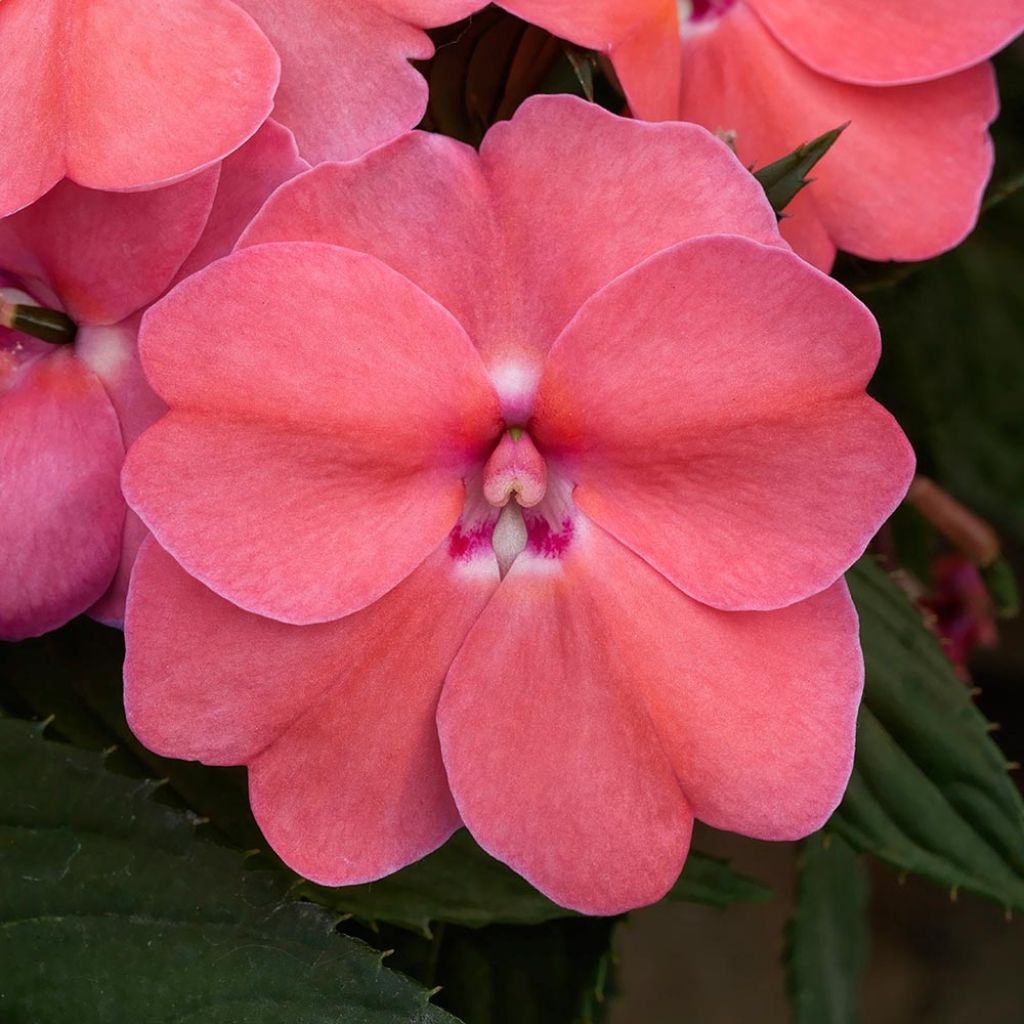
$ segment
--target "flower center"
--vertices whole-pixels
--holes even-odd
[[[737,0],[677,0],[678,13],[680,25],[685,26],[689,23],[700,23],[709,22],[722,16]]]
[[[504,433],[480,472],[467,481],[467,499],[462,518],[449,537],[449,554],[454,560],[468,564],[496,561],[500,576],[504,578],[516,560],[525,554],[528,560],[539,565],[548,565],[564,556],[575,531],[575,510],[571,500],[572,484],[557,471],[549,471],[548,462],[534,444],[528,432],[520,427],[510,427]]]

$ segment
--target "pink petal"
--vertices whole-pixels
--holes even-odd
[[[275,117],[294,132],[303,155],[314,164],[329,160],[350,160],[416,126],[426,109],[427,83],[408,60],[430,58],[434,48],[422,27],[455,21],[484,5],[482,0],[446,0],[442,3],[353,0],[303,0],[283,5],[279,0],[237,0],[254,17],[273,42],[282,58],[281,84],[274,108]]]
[[[40,280],[58,296],[63,309],[80,324],[113,324],[154,300],[166,287],[196,243],[206,224],[217,188],[218,170],[211,169],[180,183],[152,191],[125,194],[95,191],[64,180],[31,206],[0,222],[0,265],[10,273]]]
[[[594,3],[590,0],[502,0],[500,6],[560,37],[610,55],[633,114],[647,120],[666,120],[675,117],[675,96],[678,89],[680,72],[679,25],[675,0],[632,0],[628,2]]]
[[[177,277],[178,281],[231,252],[243,231],[277,187],[309,168],[308,163],[299,156],[295,140],[289,130],[269,119],[250,140],[223,161],[214,201],[203,234],[182,266]]]
[[[0,639],[18,639],[52,630],[88,608],[108,587],[117,565],[124,511],[117,479],[124,450],[117,418],[100,382],[66,350],[59,350],[15,372],[16,378],[0,379],[0,541],[0,565],[4,565],[0,589]]]
[[[958,244],[972,228],[993,161],[987,127],[997,112],[997,96],[991,68],[984,66],[920,85],[879,88],[849,85],[819,75],[785,51],[751,11],[738,3],[709,30],[684,37],[684,78],[679,115],[714,130],[735,130],[738,156],[747,164],[765,165],[821,133],[851,120],[850,127],[816,168],[801,217],[814,210],[835,245],[858,255],[875,260],[917,260],[929,258]],[[821,263],[820,244],[806,254]]]
[[[6,55],[0,78],[0,115],[7,136],[19,142],[5,147],[0,162],[0,212],[8,213],[30,203],[65,175],[82,185],[103,189],[125,189],[171,182],[217,161],[245,141],[269,114],[278,77],[278,57],[256,25],[230,0],[178,0],[173,4],[140,3],[135,0],[7,0],[0,11],[0,47]]]
[[[622,650],[621,642],[644,629],[644,615],[636,615],[635,594],[628,594],[624,610],[604,598],[616,584],[617,565],[594,564],[609,541],[594,540],[597,528],[577,532],[570,553],[551,570],[549,562],[520,556],[469,634],[445,681],[437,715],[445,767],[460,814],[479,843],[559,904],[590,914],[613,914],[656,901],[675,883],[688,849],[693,817],[636,688],[637,665],[629,659],[638,642]],[[661,647],[664,638],[647,636],[647,650]]]
[[[126,710],[132,729],[147,746],[160,753],[218,764],[249,762],[253,809],[271,845],[296,871],[326,884],[354,884],[392,872],[437,847],[460,824],[448,790],[433,721],[439,692],[451,659],[497,582],[497,575],[460,575],[444,551],[434,555],[384,599],[360,613],[323,625],[295,627],[246,613],[201,586],[150,539],[141,552],[132,585],[127,624]]]
[[[521,291],[513,297],[516,337],[544,354],[582,303],[612,279],[659,250],[694,236],[724,233],[745,235],[770,244],[780,244],[775,217],[758,185],[724,144],[694,126],[675,123],[649,124],[616,117],[596,106],[568,96],[527,100],[511,121],[496,125],[481,144],[481,157],[507,241],[507,262]],[[490,345],[509,344],[497,339]]]
[[[773,609],[822,591],[852,563],[904,495],[913,471],[913,455],[897,424],[863,392],[878,357],[878,330],[867,310],[845,290],[791,254],[738,238],[707,238],[681,244],[624,275],[587,302],[553,348],[542,379],[533,434],[547,455],[565,460],[579,507],[695,599],[723,609]]]
[[[319,244],[280,244],[243,250],[186,280],[145,316],[140,345],[146,376],[173,412],[143,434],[128,456],[123,483],[131,505],[185,569],[242,608],[293,623],[325,621],[360,609],[390,590],[438,546],[455,523],[464,499],[463,474],[499,429],[497,401],[471,343],[453,319],[413,285],[371,257]]]
[[[79,360],[101,380],[116,412],[125,446],[130,446],[143,430],[166,412],[166,406],[152,390],[144,378],[137,350],[138,321],[142,318],[138,315],[113,327],[86,327],[80,330],[76,340],[75,353]],[[134,512],[128,508],[123,528],[120,560],[113,581],[105,594],[89,610],[89,614],[100,621],[120,627],[123,623],[129,579],[136,556],[148,531]]]
[[[841,3],[822,4],[819,0],[746,0],[784,45],[809,66],[823,74],[849,82],[884,85],[928,80],[971,67],[1008,45],[1024,28],[1024,4],[1019,0],[888,0],[845,0]]]
[[[459,319],[492,367],[522,358],[536,363],[580,304],[608,281],[656,251],[692,236],[713,233],[742,233],[768,243],[781,244],[774,215],[757,184],[724,145],[690,124],[651,125],[619,118],[580,100],[562,96],[530,98],[511,120],[490,130],[478,158],[470,147],[418,132],[346,166],[319,167],[278,190],[239,243],[310,239],[370,252],[421,286]]]

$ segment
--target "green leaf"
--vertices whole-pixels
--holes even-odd
[[[50,1024],[145,1021],[149,1024],[320,1024],[385,1024],[443,1022],[452,1018],[429,1003],[427,991],[381,965],[381,956],[360,942],[335,932],[336,918],[311,905],[285,898],[286,879],[272,872],[247,870],[241,856],[197,834],[194,817],[153,800],[157,782],[127,778],[108,770],[101,755],[43,738],[41,726],[0,718],[0,1000],[5,1020]]]
[[[786,156],[753,172],[755,177],[761,184],[774,210],[780,215],[802,189],[814,180],[807,178],[807,174],[825,155],[848,125],[843,124],[802,145]]]
[[[389,927],[373,939],[395,949],[391,964],[430,987],[439,986],[436,1002],[469,1024],[598,1024],[605,1019],[613,981],[611,942],[618,918],[574,918],[525,927],[497,925],[478,929],[440,925],[431,938],[420,938]]]
[[[312,900],[371,922],[389,922],[428,934],[433,922],[445,922],[477,927],[495,923],[527,925],[573,916],[573,912],[554,904],[518,875],[483,851],[463,829],[437,852],[387,878],[367,885],[330,889],[303,882],[298,891]],[[680,878],[667,897],[671,900],[703,903],[721,907],[770,899],[773,893],[758,882],[735,872],[726,862],[692,851]]]
[[[798,861],[798,875],[795,907],[786,931],[786,959],[788,987],[793,1008],[795,1024],[855,1024],[860,1018],[860,983],[866,960],[868,929],[866,912],[868,887],[865,869],[854,852],[840,837],[818,833],[802,843]]]
[[[914,444],[923,471],[991,523],[1005,537],[1024,543],[1024,449],[1024,394],[1018,383],[1024,379],[1024,253],[1024,192],[1018,192],[985,218],[973,236],[957,250],[920,267],[900,288],[872,292],[864,297],[880,322],[884,341],[882,360],[871,390],[896,416]]]
[[[848,580],[859,612],[866,665],[865,701],[859,717],[855,768],[847,794],[830,825],[857,849],[869,852],[903,871],[918,873],[954,890],[962,888],[991,898],[1003,906],[1024,909],[1024,802],[1007,773],[1004,757],[989,736],[988,725],[911,602],[878,566],[865,558],[849,573]]]

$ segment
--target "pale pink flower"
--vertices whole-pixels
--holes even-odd
[[[0,221],[0,297],[6,302],[53,308],[67,313],[79,327],[75,344],[56,346],[0,326],[0,613],[0,638],[11,639],[42,633],[87,610],[108,621],[121,620],[130,567],[144,531],[134,514],[127,519],[118,481],[126,445],[165,408],[142,379],[135,343],[140,313],[175,280],[226,253],[273,188],[309,165],[298,158],[291,134],[269,121],[244,147],[221,164],[171,187],[132,194],[92,191],[65,180],[28,208]]]
[[[170,184],[220,160],[252,136],[270,113],[279,74],[279,59],[264,34],[240,8],[227,0],[5,0],[0,5],[0,117],[4,139],[0,152],[0,216],[14,212],[38,198],[64,177],[93,189],[122,190]]]
[[[323,165],[279,189],[231,256],[185,281],[145,316],[139,343],[146,376],[171,410],[132,446],[123,480],[129,501],[153,532],[136,564],[127,610],[126,710],[135,733],[156,752],[218,764],[248,764],[252,808],[269,842],[296,871],[327,885],[376,879],[430,852],[464,822],[479,842],[560,903],[591,913],[613,913],[660,898],[684,863],[694,818],[761,838],[795,838],[816,829],[837,805],[849,775],[862,673],[855,613],[841,576],[906,490],[913,458],[899,427],[863,390],[879,355],[877,327],[860,302],[787,250],[762,191],[726,146],[695,125],[629,122],[573,98],[536,98],[488,134],[479,153],[447,138],[414,132],[349,164]]]

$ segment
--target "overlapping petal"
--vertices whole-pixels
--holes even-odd
[[[539,445],[563,458],[576,487],[573,500],[589,515],[699,601],[725,609],[775,609],[823,590],[849,566],[905,493],[913,468],[913,454],[892,418],[863,393],[878,356],[878,330],[868,311],[842,288],[788,253],[736,237],[692,240],[655,256],[601,291],[584,306],[551,351],[541,383],[534,429]]]
[[[126,189],[170,183],[217,161],[241,145],[269,115],[279,75],[278,57],[258,26],[230,0],[178,0],[173,4],[141,0],[6,0],[0,7],[0,47],[6,56],[0,69],[0,114],[8,141],[0,155],[0,213],[9,214],[35,200],[65,175],[81,185],[101,189]]]
[[[117,481],[124,450],[117,418],[100,381],[66,351],[57,351],[16,371],[13,379],[0,380],[0,482],[0,562],[3,566],[3,585],[0,589],[0,638],[13,639],[40,634],[63,624],[98,598],[109,585],[117,565],[125,510]]]
[[[139,439],[126,464],[124,487],[130,503],[184,568],[245,609],[293,622],[323,621],[353,612],[383,595],[414,569],[445,537],[461,512],[467,464],[499,430],[497,402],[478,356],[457,322],[420,290],[372,257],[316,243],[266,245],[242,251],[186,280],[146,316],[139,344],[148,380],[173,410]]]
[[[294,132],[303,155],[312,162],[352,159],[412,128],[421,120],[427,101],[427,84],[409,60],[430,58],[434,48],[423,28],[455,21],[484,5],[478,0],[441,0],[435,4],[410,0],[303,0],[285,5],[276,0],[236,0],[260,25],[280,52],[282,63],[281,83],[275,104],[275,117]]]
[[[278,853],[303,875],[327,884],[352,884],[384,875],[420,857],[444,841],[459,824],[442,765],[434,718],[442,681],[456,650],[497,583],[497,572],[463,574],[441,549],[385,598],[366,610],[333,623],[299,628],[252,615],[218,597],[184,571],[150,539],[142,551],[132,586],[127,627],[133,638],[126,665],[126,709],[132,729],[152,750],[216,764],[249,763],[252,804],[260,825]]]
[[[824,270],[834,257],[815,236],[806,244],[810,228],[797,227],[797,220],[819,219],[834,246],[873,260],[917,260],[931,257],[959,243],[975,224],[981,195],[992,168],[992,146],[986,130],[998,111],[998,101],[992,69],[985,64],[922,84],[874,89],[846,84],[816,72],[780,45],[753,11],[739,3],[708,30],[686,35],[683,43],[685,67],[679,114],[714,131],[734,131],[736,151],[745,164],[765,165],[825,131],[850,121],[841,139],[814,169],[815,182],[791,219],[783,221],[783,233]]]
[[[656,251],[693,236],[732,232],[781,246],[776,219],[761,190],[725,145],[693,125],[654,125],[617,118],[591,104],[568,97],[536,97],[526,101],[511,121],[495,126],[484,141],[479,159],[472,149],[447,139],[416,133],[348,165],[319,167],[277,191],[239,243],[310,239],[370,252],[416,283],[457,316],[492,368],[519,360],[536,364],[582,302],[609,281]]]
[[[948,75],[974,65],[1000,50],[1024,29],[1024,5],[1018,0],[923,0],[845,0],[826,4],[817,0],[746,0],[783,44],[811,68],[831,77],[854,83],[885,85],[918,82]]]
[[[218,186],[218,170],[213,168],[175,185],[146,192],[122,193],[95,191],[65,180],[26,209],[0,221],[0,267],[27,280],[37,280],[53,293],[65,311],[79,324],[111,324],[120,321],[156,297],[167,287],[204,230]]]

